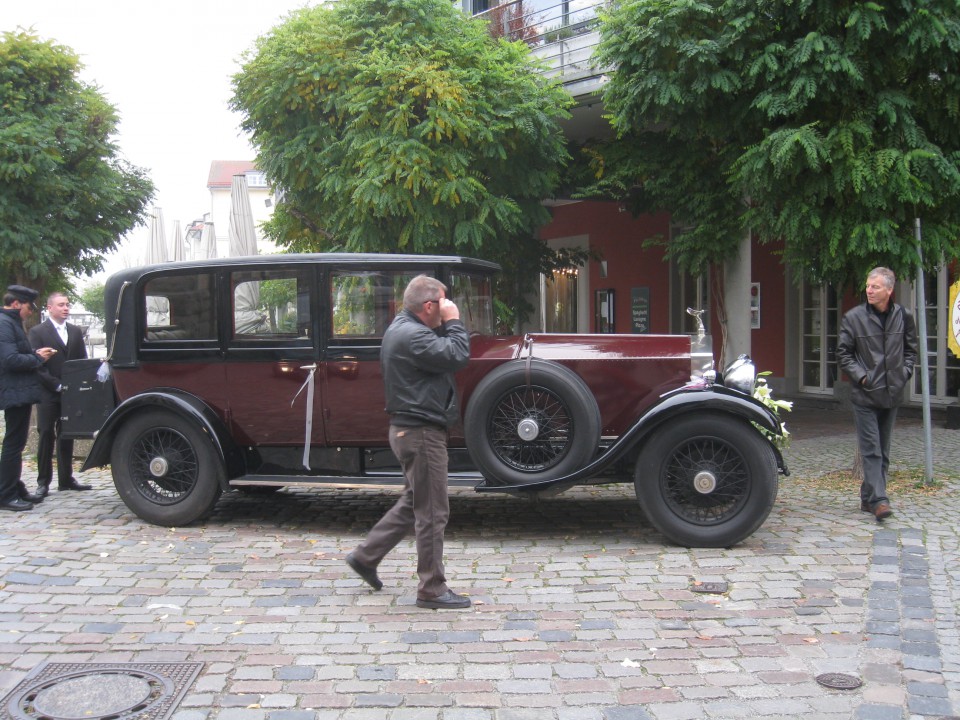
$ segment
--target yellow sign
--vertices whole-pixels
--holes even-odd
[[[951,286],[949,292],[949,322],[948,345],[956,357],[960,358],[960,280],[959,280]]]

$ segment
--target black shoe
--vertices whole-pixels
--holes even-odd
[[[383,587],[383,583],[379,579],[375,568],[366,566],[361,563],[351,553],[346,556],[345,561],[347,565],[369,585],[375,590],[379,590]]]
[[[12,511],[25,511],[33,509],[33,504],[17,498],[15,498],[7,502],[0,504],[0,509]]]
[[[79,483],[76,479],[71,478],[69,482],[58,486],[58,491],[65,491],[69,490],[78,491],[92,490],[92,485]]]
[[[448,589],[445,593],[432,599],[425,599],[417,598],[416,602],[416,606],[421,608],[436,609],[464,609],[471,606],[471,601],[469,597],[457,594]]]
[[[27,491],[23,490],[18,496],[20,500],[33,504],[38,504],[42,502],[44,497],[36,494],[31,494]]]
[[[871,505],[866,501],[861,500],[860,512],[873,513],[873,509]]]
[[[49,493],[49,485],[43,484],[38,484],[37,488],[34,494],[38,497],[42,499],[46,497]]]

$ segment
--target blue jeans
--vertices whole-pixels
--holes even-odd
[[[862,501],[867,503],[872,508],[879,502],[889,503],[886,490],[891,438],[898,408],[878,408],[853,404],[853,408],[859,448],[863,469],[863,480],[860,491]]]
[[[5,409],[5,433],[0,454],[0,504],[5,504],[16,499],[26,492],[26,488],[21,481],[22,463],[22,454],[28,438],[32,405],[23,405]]]
[[[418,560],[417,569],[419,580],[417,595],[418,599],[434,599],[447,591],[443,561],[444,535],[449,515],[447,434],[445,430],[432,426],[404,427],[390,425],[390,447],[399,460],[405,476],[404,488],[400,498],[371,530],[367,537],[354,551],[354,556],[360,563],[375,568],[387,553],[411,532],[415,533]]]

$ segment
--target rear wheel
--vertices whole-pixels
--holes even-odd
[[[667,423],[643,447],[635,469],[635,485],[637,497],[643,511],[652,524],[671,541],[687,547],[729,547],[749,537],[767,518],[776,499],[778,484],[776,459],[772,448],[762,436],[744,421],[721,415],[686,416]]]
[[[203,518],[212,510],[221,493],[221,481],[226,472],[208,437],[192,422],[174,413],[164,410],[152,410],[134,415],[122,425],[112,446],[111,461],[114,483],[121,498],[130,510],[146,521],[165,526],[182,526]]]
[[[486,376],[474,391],[464,417],[467,446],[476,466],[490,482],[503,485],[528,484],[561,477],[582,467],[595,457],[599,444],[601,420],[597,405],[588,387],[578,375],[561,365],[541,360],[524,361],[503,364]]]

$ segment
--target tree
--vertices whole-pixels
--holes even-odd
[[[233,109],[239,111],[257,149],[257,163],[283,195],[270,222],[263,229],[280,245],[298,251],[451,252],[507,262],[520,255],[529,260],[519,270],[532,278],[558,260],[533,234],[550,217],[541,200],[551,195],[568,155],[559,125],[571,100],[564,90],[541,74],[523,43],[491,38],[483,21],[469,18],[447,0],[343,0],[297,12],[257,42],[234,78]]]
[[[40,39],[25,31],[0,35],[0,278],[6,282],[27,284],[41,290],[70,287],[69,274],[91,274],[102,269],[102,253],[115,247],[121,236],[141,222],[154,189],[144,172],[122,160],[112,139],[118,124],[118,114],[97,89],[78,80],[79,59],[71,49]]]
[[[105,321],[105,302],[104,291],[105,287],[103,283],[98,282],[89,285],[81,292],[78,298],[86,311],[94,315],[101,323]]]
[[[694,273],[730,257],[747,228],[762,242],[783,240],[785,260],[814,282],[860,283],[871,266],[885,264],[902,273],[918,265],[914,218],[923,221],[923,257],[931,267],[960,253],[960,8],[954,0],[892,0],[886,3],[818,0],[621,0],[603,17],[599,62],[617,68],[603,96],[618,137],[613,143],[586,148],[595,179],[586,190],[628,199],[634,211],[667,210],[690,228],[667,251]]]

